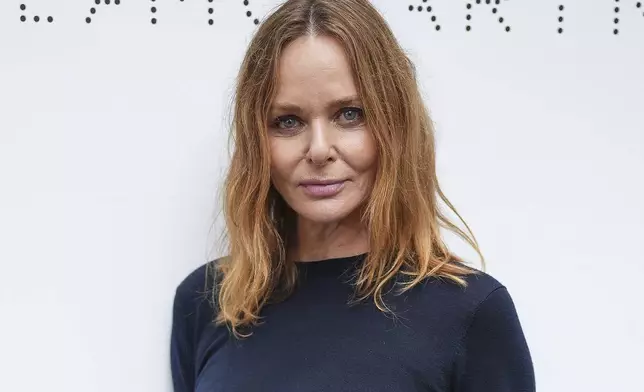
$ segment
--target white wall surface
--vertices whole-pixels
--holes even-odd
[[[262,17],[276,1],[190,0],[126,1],[96,5],[94,1],[2,0],[0,10],[0,391],[123,392],[170,391],[168,352],[171,303],[175,285],[190,271],[221,252],[213,245],[222,227],[216,216],[219,206],[217,191],[228,161],[226,117],[237,67],[255,27],[253,19]],[[493,15],[491,5],[442,0],[404,2],[375,0],[418,68],[424,93],[437,127],[439,168],[445,191],[472,227],[487,258],[488,271],[507,285],[515,300],[532,351],[540,391],[641,391],[641,357],[644,346],[644,118],[644,9],[633,0],[506,0]],[[455,249],[475,262],[474,253],[450,238]]]

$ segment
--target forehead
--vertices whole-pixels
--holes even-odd
[[[357,95],[351,68],[342,46],[335,39],[325,36],[305,36],[299,38],[287,45],[283,52],[280,60],[276,101],[292,101],[303,105],[322,103],[345,96]]]

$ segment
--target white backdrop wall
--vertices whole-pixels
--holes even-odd
[[[175,286],[188,272],[222,252],[214,242],[222,229],[217,191],[228,162],[226,125],[235,73],[256,24],[277,1],[208,0],[108,1],[2,0],[0,12],[0,390],[14,392],[49,391],[82,392],[170,391],[168,352],[171,303]],[[509,0],[496,3],[438,0],[405,2],[375,0],[415,64],[437,129],[439,169],[445,191],[472,227],[487,259],[488,271],[507,285],[514,298],[533,354],[539,391],[633,391],[640,390],[644,327],[642,278],[644,270],[644,7],[634,0]],[[473,252],[451,237],[453,248],[476,263]]]

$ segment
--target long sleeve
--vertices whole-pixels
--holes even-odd
[[[454,392],[535,392],[535,378],[532,360],[513,301],[505,287],[500,287],[489,294],[485,300],[477,307],[456,359],[454,378]]]
[[[193,392],[195,388],[195,370],[194,323],[193,318],[190,311],[186,311],[180,291],[178,289],[174,299],[170,349],[171,370],[174,392]]]

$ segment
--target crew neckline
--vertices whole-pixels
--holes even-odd
[[[307,261],[298,260],[294,262],[297,266],[305,268],[317,268],[330,267],[345,265],[364,259],[367,253],[361,253],[361,254],[323,259]]]

